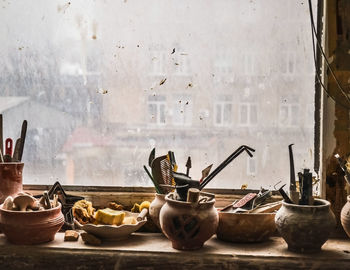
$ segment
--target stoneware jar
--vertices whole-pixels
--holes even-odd
[[[276,226],[280,234],[287,243],[288,245],[288,249],[292,251],[303,252],[316,252],[320,250],[322,245],[326,242],[331,232],[335,227],[336,223],[334,215],[330,208],[330,204],[328,201],[320,199],[314,199],[314,205],[302,205],[290,204],[283,201],[282,206],[276,214],[275,218]]]
[[[181,250],[192,250],[201,248],[205,242],[215,233],[218,225],[218,214],[216,208],[214,207],[215,199],[214,195],[212,194],[205,200],[200,199],[199,202],[193,203],[175,200],[174,197],[174,193],[170,193],[165,196],[166,204],[161,208],[160,215],[160,224],[163,232],[172,243],[173,248]],[[204,196],[209,193],[201,193],[201,196]]]
[[[151,203],[149,207],[149,215],[154,223],[155,223],[157,227],[161,230],[159,218],[160,211],[166,201],[165,200],[165,194],[160,194],[156,193],[155,196],[155,198]]]
[[[0,206],[0,228],[7,238],[9,242],[16,244],[37,244],[47,242],[54,240],[55,235],[60,229],[64,223],[64,217],[61,211],[61,203],[57,207],[40,211],[27,212],[1,209],[3,205]]]
[[[20,163],[13,162],[9,163],[0,163],[0,204],[4,202],[5,199],[9,196],[13,196],[22,191],[23,186],[22,183],[22,173],[24,165],[24,163]]]
[[[347,198],[347,202],[344,206],[341,211],[341,223],[345,231],[350,238],[350,194]]]

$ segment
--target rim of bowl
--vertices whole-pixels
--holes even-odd
[[[294,204],[288,203],[283,200],[281,204],[289,207],[306,208],[321,208],[328,207],[332,204],[330,202],[324,199],[314,198],[314,201],[318,201],[324,204],[318,205],[304,205]]]
[[[18,213],[27,214],[38,213],[49,212],[55,210],[59,208],[61,208],[61,204],[62,203],[58,202],[58,206],[54,207],[55,208],[46,209],[39,211],[19,211],[13,210],[3,209],[3,204],[0,205],[0,211],[2,211],[10,213]]]

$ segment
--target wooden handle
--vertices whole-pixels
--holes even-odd
[[[138,220],[136,221],[142,221],[148,213],[148,208],[143,208],[141,212],[139,214],[136,219]]]
[[[198,202],[200,193],[199,189],[195,188],[190,188],[188,189],[187,198],[187,202],[196,203]]]

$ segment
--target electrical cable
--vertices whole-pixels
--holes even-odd
[[[309,11],[311,24],[313,52],[313,56],[314,60],[315,68],[317,68],[316,52],[315,45],[315,39],[318,46],[327,65],[327,66],[336,82],[338,87],[343,95],[344,95],[348,103],[350,104],[350,99],[341,86],[338,79],[337,78],[332,69],[323,49],[317,36],[317,32],[315,26],[313,18],[312,5],[311,0],[308,0],[309,6]],[[350,108],[350,107],[343,104],[336,100],[336,98],[332,96],[326,88],[322,81],[318,72],[316,70],[316,76],[318,81],[324,90],[331,99],[337,104],[349,110]]]

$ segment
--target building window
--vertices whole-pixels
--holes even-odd
[[[233,106],[232,101],[232,97],[230,96],[220,96],[214,105],[214,125],[218,126],[227,127],[231,125],[232,121],[232,108]]]
[[[239,106],[239,121],[240,125],[245,126],[257,125],[257,106],[256,104],[248,103],[241,103]]]
[[[175,125],[182,126],[190,126],[192,123],[192,103],[191,96],[189,95],[174,95],[173,98],[173,111],[172,113],[173,117],[172,117],[174,126]]]
[[[165,96],[153,95],[152,95],[148,97],[148,115],[149,123],[157,125],[165,125],[166,121],[165,108],[166,110],[166,100]]]
[[[290,103],[292,104],[280,104],[279,109],[279,122],[280,126],[289,127],[296,127],[300,124],[299,121],[299,110],[300,105],[298,104]]]

